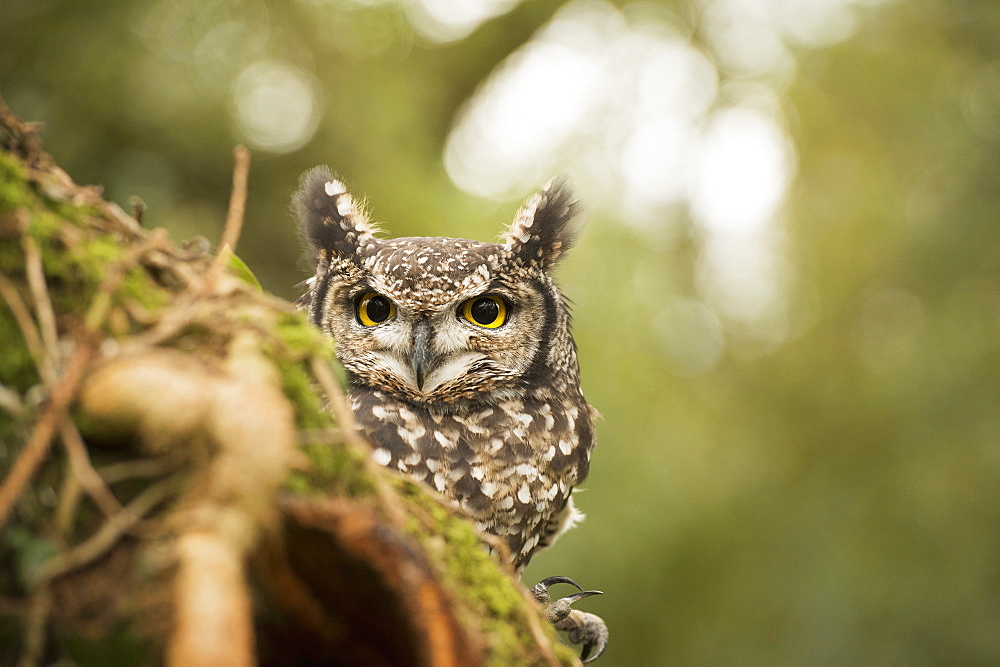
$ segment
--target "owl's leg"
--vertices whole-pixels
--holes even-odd
[[[595,590],[585,591],[574,581],[567,577],[555,576],[544,579],[532,588],[533,597],[544,607],[547,618],[559,630],[568,632],[569,641],[574,644],[583,644],[580,657],[583,663],[588,663],[597,659],[603,652],[607,645],[609,633],[606,625],[601,618],[593,614],[573,609],[571,605],[582,598],[603,593]],[[582,591],[551,602],[548,588],[556,583],[565,583],[571,585]]]

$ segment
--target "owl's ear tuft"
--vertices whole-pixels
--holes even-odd
[[[579,226],[575,220],[579,211],[579,205],[566,178],[559,178],[551,181],[538,192],[527,199],[519,210],[505,236],[505,244],[524,265],[538,265],[547,270],[553,267],[574,243],[579,232]]]
[[[336,177],[328,166],[322,165],[305,172],[300,179],[299,189],[293,195],[291,205],[293,213],[297,219],[300,233],[308,248],[313,261],[325,256],[334,256],[347,259],[361,256],[363,248],[375,242],[374,234],[378,231],[377,227],[368,221],[366,213],[347,190],[346,186]]]

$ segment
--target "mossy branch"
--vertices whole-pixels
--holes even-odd
[[[264,293],[232,252],[242,217],[239,200],[231,207],[224,246],[218,256],[196,245],[173,244],[162,230],[147,230],[93,187],[79,187],[41,150],[36,126],[19,122],[0,104],[0,325],[5,353],[0,356],[0,648],[0,664],[32,664],[67,659],[82,663],[266,664],[572,664],[576,658],[558,639],[513,573],[490,559],[472,525],[424,490],[373,463],[349,422],[327,342],[286,302]],[[245,184],[246,156],[234,185]]]

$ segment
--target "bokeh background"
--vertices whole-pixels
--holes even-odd
[[[104,184],[108,196],[125,206],[133,194],[147,203],[146,224],[167,227],[175,238],[219,238],[230,186],[232,145],[241,141],[254,149],[248,214],[238,250],[268,290],[291,299],[304,275],[287,201],[301,171],[321,162],[335,167],[395,235],[447,235],[493,240],[531,190],[556,173],[570,174],[589,213],[585,237],[558,272],[573,303],[586,396],[603,414],[591,476],[576,499],[589,519],[531,564],[527,581],[558,573],[607,593],[582,605],[607,619],[613,639],[603,664],[997,664],[1000,660],[1000,3],[977,0],[526,0],[246,0],[0,0],[0,93],[21,118],[46,122],[45,145],[79,182]]]

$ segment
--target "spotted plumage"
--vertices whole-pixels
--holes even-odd
[[[506,539],[516,568],[523,567],[537,550],[548,545],[579,516],[571,500],[572,489],[587,476],[592,448],[594,412],[583,398],[569,312],[549,273],[574,240],[576,207],[565,182],[551,184],[524,203],[500,244],[440,237],[383,239],[345,187],[325,166],[306,172],[292,205],[317,270],[303,301],[312,321],[335,340],[337,354],[349,375],[351,404],[359,429],[372,444],[374,461],[423,482],[469,514],[482,530]]]

